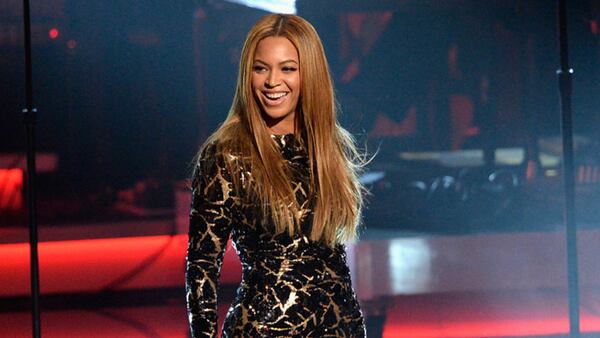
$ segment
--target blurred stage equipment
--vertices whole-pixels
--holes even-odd
[[[381,150],[362,177],[361,182],[367,186],[373,197],[367,199],[378,202],[368,203],[364,214],[367,228],[390,229],[413,232],[460,233],[499,231],[529,231],[533,229],[562,229],[564,200],[561,176],[561,139],[552,137],[540,139],[540,175],[534,180],[528,180],[529,166],[527,151],[524,147],[498,148],[494,153],[495,160],[490,164],[486,163],[484,149],[468,149],[457,151],[430,151],[410,152]],[[596,206],[600,193],[600,143],[590,138],[578,137],[575,155],[577,204],[582,208],[578,212],[579,221],[588,224],[597,224],[600,220],[600,213]]]
[[[31,53],[31,35],[30,4],[29,0],[23,0],[24,36],[25,58],[25,76],[26,106],[22,111],[26,128],[27,138],[27,187],[26,191],[29,227],[30,257],[31,290],[32,302],[32,335],[37,338],[41,336],[40,321],[39,296],[39,274],[38,251],[38,235],[36,214],[35,180],[36,174],[36,160],[35,156],[36,146],[35,131],[37,110],[33,106],[32,66]]]
[[[560,57],[560,68],[557,72],[559,83],[561,110],[561,127],[563,151],[563,175],[565,194],[564,218],[566,225],[567,267],[569,302],[569,315],[570,337],[578,338],[580,334],[579,289],[579,279],[577,249],[577,227],[575,217],[575,194],[574,161],[573,131],[571,98],[572,88],[572,75],[573,71],[570,67],[569,62],[568,34],[567,25],[567,0],[558,0],[557,4]]]
[[[396,228],[400,225],[409,224],[413,230],[425,230],[447,233],[458,233],[467,230],[480,230],[483,223],[488,230],[509,226],[524,212],[521,201],[526,198],[525,171],[522,165],[500,165],[491,167],[480,165],[483,155],[481,150],[467,150],[455,152],[426,152],[406,154],[397,165],[376,165],[360,179],[377,199],[377,203],[369,204],[365,212],[365,218],[374,221],[366,225],[370,228]],[[503,154],[500,159],[515,161],[514,157],[519,157],[519,151],[515,148],[508,160]],[[433,157],[446,157],[446,161],[433,161]],[[479,154],[479,160],[474,160],[473,152]],[[400,205],[399,201],[411,201]]]

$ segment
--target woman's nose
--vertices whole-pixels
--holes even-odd
[[[266,85],[269,87],[275,87],[279,85],[280,84],[280,80],[279,76],[276,72],[272,71],[268,74],[266,81]]]

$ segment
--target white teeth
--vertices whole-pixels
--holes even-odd
[[[288,94],[286,92],[272,93],[265,93],[267,92],[263,93],[270,99],[278,99],[286,95]]]

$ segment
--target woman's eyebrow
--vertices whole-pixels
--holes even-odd
[[[295,60],[293,59],[290,59],[286,60],[279,62],[279,66],[280,65],[291,62],[298,64],[299,63]],[[259,59],[255,59],[254,62],[255,63],[261,63],[265,65],[269,65],[268,63]]]

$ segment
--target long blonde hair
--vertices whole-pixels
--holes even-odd
[[[295,199],[290,180],[290,173],[275,142],[271,138],[271,134],[261,114],[261,109],[253,94],[251,80],[254,54],[258,44],[264,38],[274,36],[287,38],[298,50],[301,82],[299,106],[295,115],[295,137],[303,143],[307,150],[310,166],[310,195],[315,199],[312,229],[309,236],[311,240],[324,242],[331,246],[355,237],[362,206],[362,187],[358,180],[358,172],[362,167],[361,157],[350,134],[339,125],[336,118],[337,109],[331,76],[321,40],[313,26],[300,16],[274,14],[265,16],[256,23],[247,35],[242,51],[235,95],[227,117],[219,129],[210,136],[203,147],[210,143],[218,143],[220,155],[246,154],[252,173],[253,183],[250,188],[253,195],[259,198],[265,213],[271,215],[277,232],[287,231],[291,236],[299,231],[299,206]],[[234,179],[234,186],[240,188],[239,180]],[[234,170],[240,166],[230,165]],[[233,173],[235,179],[240,173]],[[223,156],[226,160],[232,156]]]

